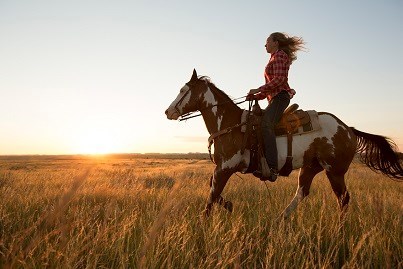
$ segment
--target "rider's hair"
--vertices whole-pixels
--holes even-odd
[[[271,36],[273,40],[278,42],[279,49],[284,51],[288,56],[292,62],[297,59],[296,52],[300,50],[304,50],[306,48],[304,47],[305,43],[304,41],[301,37],[293,36],[291,37],[284,33],[279,32],[275,32],[270,35]]]

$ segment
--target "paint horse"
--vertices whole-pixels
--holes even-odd
[[[398,157],[394,149],[395,145],[393,141],[382,136],[365,133],[348,126],[332,114],[325,112],[318,112],[320,130],[293,137],[292,169],[300,169],[298,180],[298,188],[291,202],[283,212],[282,215],[285,219],[309,193],[310,186],[315,175],[324,170],[330,182],[338,201],[339,206],[342,213],[347,209],[350,197],[345,184],[345,175],[356,153],[360,153],[363,161],[369,168],[401,181],[403,177],[403,171]],[[195,69],[191,78],[181,89],[178,95],[165,112],[168,119],[175,120],[191,112],[200,111],[209,133],[214,134],[228,127],[231,131],[214,139],[215,144],[213,159],[216,166],[210,181],[210,192],[205,211],[206,215],[210,213],[213,204],[217,203],[232,213],[233,206],[231,202],[224,200],[221,194],[230,176],[237,172],[246,172],[251,162],[251,150],[241,150],[244,134],[239,127],[243,110],[236,105],[227,95],[213,84],[208,77],[198,77]],[[278,152],[278,170],[285,164],[287,153],[287,137],[276,137]]]

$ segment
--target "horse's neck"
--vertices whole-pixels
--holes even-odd
[[[232,102],[227,102],[230,101],[226,98],[221,97],[209,90],[204,96],[204,101],[205,107],[202,111],[202,115],[209,133],[212,134],[217,132],[223,129],[228,127],[233,126],[240,122],[240,118],[242,113],[241,109],[235,104]],[[212,106],[217,104],[217,106]]]

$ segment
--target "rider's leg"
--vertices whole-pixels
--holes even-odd
[[[290,99],[288,94],[286,91],[282,91],[271,100],[263,115],[262,120],[262,134],[264,145],[264,151],[267,162],[269,167],[276,173],[278,169],[278,155],[277,151],[276,138],[274,130],[275,127],[281,118],[284,111],[290,103]]]

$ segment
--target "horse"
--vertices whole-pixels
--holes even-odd
[[[356,154],[360,154],[362,162],[370,168],[399,181],[403,181],[403,171],[396,151],[397,147],[392,140],[383,136],[366,133],[348,126],[334,115],[327,112],[318,112],[319,124],[321,128],[317,131],[299,135],[293,136],[292,169],[300,169],[298,179],[298,187],[292,200],[282,213],[283,218],[287,218],[304,198],[309,195],[310,186],[316,174],[324,170],[336,196],[339,207],[342,214],[346,212],[350,198],[345,182],[345,175]],[[208,131],[212,136],[222,130],[231,130],[214,139],[214,153],[212,159],[216,165],[213,174],[210,179],[210,192],[204,212],[207,217],[210,213],[215,202],[230,212],[234,209],[232,202],[224,199],[221,194],[231,175],[238,172],[245,173],[251,163],[251,153],[249,149],[241,150],[245,133],[241,132],[240,122],[243,111],[228,95],[214,85],[208,76],[199,76],[194,68],[191,79],[181,89],[176,98],[164,112],[169,120],[176,120],[193,112],[200,111]],[[287,137],[276,137],[278,152],[278,170],[285,164],[287,155]]]

